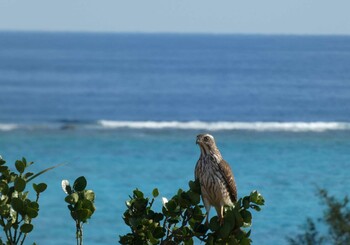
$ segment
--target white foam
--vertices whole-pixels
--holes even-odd
[[[320,132],[332,130],[350,130],[350,123],[340,122],[227,122],[223,121],[215,122],[191,121],[187,122],[173,121],[119,121],[101,120],[97,123],[104,128],[111,129],[123,128],[140,129],[187,129],[208,130],[212,131],[223,130],[240,130],[263,131],[280,131],[303,132],[311,131],[312,132]]]
[[[10,131],[18,128],[18,125],[14,124],[4,124],[0,123],[0,131]]]

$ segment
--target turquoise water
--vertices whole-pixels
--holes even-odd
[[[188,181],[193,179],[194,168],[200,152],[195,142],[196,134],[206,132],[213,134],[224,157],[234,170],[239,196],[247,195],[256,188],[266,198],[266,205],[260,213],[254,213],[252,237],[255,244],[286,244],[285,236],[295,234],[307,216],[315,217],[321,215],[322,209],[315,194],[317,187],[329,189],[330,193],[339,197],[349,193],[350,137],[350,37],[340,36],[173,35],[54,33],[28,33],[0,32],[0,154],[11,163],[24,156],[35,163],[32,170],[37,171],[59,163],[67,164],[40,176],[40,181],[47,182],[49,187],[40,199],[41,211],[29,240],[42,244],[73,244],[75,239],[75,227],[64,201],[65,195],[61,188],[61,179],[73,180],[82,175],[86,176],[89,187],[96,192],[96,211],[91,221],[85,227],[85,244],[117,244],[119,235],[129,232],[122,219],[125,201],[136,187],[149,194],[157,186],[162,196],[170,198],[179,188],[187,188]],[[160,208],[160,198],[155,206]]]
[[[35,222],[36,230],[30,238],[42,244],[66,244],[68,239],[74,240],[74,225],[63,200],[65,196],[60,186],[61,179],[73,180],[83,174],[88,180],[88,187],[96,192],[96,202],[97,210],[92,220],[85,228],[86,244],[115,244],[119,235],[128,231],[121,218],[124,208],[124,202],[133,189],[137,187],[149,195],[154,187],[158,187],[162,196],[171,197],[178,188],[187,188],[187,182],[193,178],[193,171],[199,152],[194,139],[198,131],[192,130],[147,131],[141,130],[69,131],[21,131],[1,134],[0,145],[3,153],[9,161],[14,161],[16,156],[26,156],[37,163],[32,167],[37,170],[59,163],[68,164],[44,175],[40,180],[49,183],[48,191],[42,195],[40,216]],[[299,133],[263,132],[214,132],[218,144],[225,159],[229,161],[234,171],[240,196],[249,194],[251,190],[257,189],[265,196],[266,204],[262,212],[254,214],[253,239],[257,244],[285,244],[285,236],[293,234],[308,215],[314,217],[321,214],[321,206],[314,194],[317,187],[328,188],[331,193],[340,196],[347,192],[350,182],[348,177],[350,140],[350,132]]]

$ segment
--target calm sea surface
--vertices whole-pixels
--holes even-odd
[[[187,188],[188,181],[193,179],[193,171],[200,152],[194,140],[198,133],[207,132],[213,134],[224,157],[234,170],[240,197],[257,188],[266,198],[266,205],[260,213],[253,213],[253,244],[286,244],[285,236],[295,234],[307,216],[316,217],[322,215],[322,208],[315,194],[317,187],[326,188],[335,196],[350,195],[350,37],[329,36],[180,35],[40,33],[22,33],[0,32],[0,155],[11,163],[23,156],[35,163],[31,170],[36,171],[58,163],[68,163],[42,176],[37,180],[48,183],[49,187],[40,200],[41,209],[38,218],[34,221],[35,229],[29,238],[39,244],[73,244],[75,240],[75,227],[63,199],[65,195],[60,187],[62,179],[73,180],[83,174],[88,180],[88,187],[96,192],[96,211],[91,221],[85,227],[85,244],[117,244],[118,236],[129,231],[121,219],[125,207],[124,202],[136,186],[148,194],[157,186],[162,196],[170,198],[179,188]],[[160,208],[160,198],[155,206]]]

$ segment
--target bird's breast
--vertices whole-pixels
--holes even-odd
[[[223,204],[226,205],[230,205],[232,204],[225,180],[219,168],[218,163],[211,157],[207,157],[209,158],[204,158],[199,162],[198,166],[199,178],[201,186],[202,196],[208,200],[211,205],[215,206],[219,206]]]

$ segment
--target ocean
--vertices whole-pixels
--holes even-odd
[[[36,163],[31,167],[34,172],[59,163],[64,165],[40,176],[37,181],[48,183],[48,189],[40,198],[40,210],[38,218],[34,220],[34,231],[29,235],[28,243],[35,241],[39,244],[73,244],[75,240],[75,226],[64,201],[65,194],[61,188],[61,180],[66,179],[72,182],[82,174],[88,179],[88,188],[95,191],[97,209],[91,220],[84,227],[85,244],[118,244],[119,235],[129,232],[122,219],[125,203],[135,187],[150,195],[155,186],[159,189],[160,195],[169,198],[180,188],[186,189],[189,180],[193,180],[194,168],[200,152],[195,142],[197,133],[209,132],[214,136],[223,156],[230,164],[235,174],[239,196],[244,196],[257,189],[265,196],[266,203],[261,212],[253,214],[252,237],[254,244],[287,244],[286,236],[294,236],[307,217],[320,218],[323,208],[316,194],[317,188],[324,188],[337,197],[349,195],[350,137],[350,36],[321,36],[146,34],[0,32],[0,155],[10,163],[23,156]],[[158,197],[155,208],[160,208],[162,200]]]

